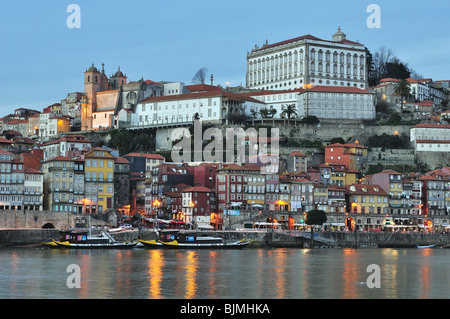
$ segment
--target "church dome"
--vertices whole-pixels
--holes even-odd
[[[86,71],[89,72],[98,72],[98,70],[94,65],[94,63],[92,63],[92,66]]]
[[[333,41],[338,42],[342,41],[346,39],[346,34],[342,32],[340,27],[339,26],[337,31],[333,36]]]
[[[120,77],[125,75],[120,71],[120,67],[119,67],[117,72],[115,73],[115,77]]]

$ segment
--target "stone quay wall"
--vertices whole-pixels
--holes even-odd
[[[441,247],[450,247],[450,234],[430,233],[416,233],[374,232],[316,232],[311,243],[310,232],[288,231],[254,230],[245,231],[203,231],[204,234],[223,238],[226,240],[242,240],[251,241],[248,247],[255,248],[281,247],[288,248],[309,248],[312,244],[316,247],[351,248],[371,247],[388,248],[414,248],[418,245],[426,245],[435,244]],[[154,231],[145,230],[136,232],[135,236],[145,240],[152,239],[156,239],[157,235]]]
[[[315,232],[312,243],[309,232],[289,231],[256,230],[242,231],[228,231],[203,231],[204,234],[223,238],[227,241],[241,240],[250,241],[249,248],[310,248],[311,246],[323,248],[359,248],[364,247],[395,248],[413,248],[417,245],[424,245],[435,244],[439,247],[450,247],[450,234],[430,233],[404,233],[382,232]],[[41,242],[50,238],[58,238],[59,234],[59,229],[0,229],[0,247],[10,246],[33,245],[40,245]],[[131,241],[139,238],[144,240],[157,239],[158,235],[154,230],[146,229],[130,230],[110,234],[118,241]]]

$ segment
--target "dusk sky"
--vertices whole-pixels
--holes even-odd
[[[156,1],[150,0],[89,0],[0,1],[0,33],[1,43],[0,76],[0,117],[12,113],[14,109],[22,107],[40,110],[63,99],[71,92],[83,92],[84,72],[93,62],[99,70],[103,61],[108,76],[114,73],[119,66],[132,82],[142,78],[157,81],[179,81],[189,84],[197,70],[205,66],[208,70],[208,84],[210,73],[214,74],[214,84],[225,86],[228,81],[230,86],[245,85],[246,65],[246,55],[256,44],[260,46],[266,41],[273,43],[309,34],[329,41],[339,25],[349,40],[362,42],[373,54],[382,46],[392,49],[396,56],[426,78],[437,80],[450,80],[450,0],[417,1],[351,0],[338,1],[332,0],[305,1],[301,0],[259,1],[173,0]],[[381,28],[368,28],[366,21],[370,14],[366,8],[371,4],[377,4],[381,10]],[[79,5],[81,12],[81,27],[69,29],[66,22],[71,13],[65,11],[70,4]]]

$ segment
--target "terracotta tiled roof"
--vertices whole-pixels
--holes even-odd
[[[346,186],[346,193],[350,194],[363,195],[389,195],[378,185],[358,184],[351,184],[353,185]]]
[[[152,84],[156,85],[163,86],[163,84],[150,80],[145,80],[144,83],[148,84],[146,85]]]
[[[383,79],[382,80],[381,78],[380,83],[387,82],[399,82],[399,80],[394,78],[385,78]]]
[[[30,169],[27,169],[23,172],[26,174],[42,174],[44,173],[40,171],[32,168],[28,168]]]
[[[46,161],[46,162],[57,161],[73,161],[75,160],[65,156],[58,156],[56,157],[55,157]]]
[[[388,170],[383,170],[383,171],[376,174],[373,175],[382,174],[398,175],[401,175],[401,173],[397,172],[396,171],[387,169]]]
[[[125,155],[123,156],[136,157],[144,157],[150,159],[159,159],[163,160],[165,158],[162,155],[158,154],[140,153],[136,152],[132,152]]]
[[[419,124],[412,127],[413,128],[435,128],[450,129],[450,124]]]
[[[9,140],[5,138],[0,137],[0,143],[5,144],[13,144],[13,141]]]
[[[298,151],[294,151],[290,153],[289,156],[296,156],[305,157],[307,156],[302,153],[303,152]]]
[[[216,86],[204,84],[193,84],[195,85],[190,85],[184,86],[191,92],[201,92],[210,91],[208,92],[215,91],[221,91],[221,88]]]
[[[209,189],[203,186],[193,186],[195,187],[190,187],[186,188],[183,190],[181,191],[184,192],[211,192],[211,189]]]
[[[114,162],[118,164],[129,164],[129,161],[122,157],[118,157],[116,158],[115,158]]]
[[[279,42],[268,45],[265,45],[253,51],[260,51],[269,48],[287,44],[303,40],[315,40],[328,42],[337,43],[351,44],[363,46],[363,44],[349,40],[345,39],[337,42],[335,41],[324,40],[316,37],[309,34],[306,35],[294,38]]]

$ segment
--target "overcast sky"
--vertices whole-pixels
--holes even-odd
[[[435,80],[450,79],[450,38],[449,25],[450,0],[409,1],[391,0],[318,0],[314,1],[292,0],[228,0],[224,1],[208,0],[130,0],[126,1],[120,0],[31,0],[1,1],[0,3],[0,36],[1,40],[0,67],[0,118],[21,107],[39,110],[65,98],[68,92],[83,92],[84,72],[93,62],[100,69],[103,61],[108,76],[115,72],[119,66],[132,82],[142,77],[155,81],[179,81],[189,84],[196,71],[202,67],[207,67],[208,75],[214,74],[215,84],[245,85],[246,55],[257,43],[260,47],[265,41],[273,43],[309,34],[329,41],[339,25],[349,40],[362,42],[373,54],[383,45],[394,51],[395,55],[425,77]],[[380,28],[368,28],[367,18],[372,14],[366,10],[370,4],[377,4],[381,10]],[[68,28],[67,21],[72,12],[67,13],[67,8],[71,3],[80,7],[80,28]]]

